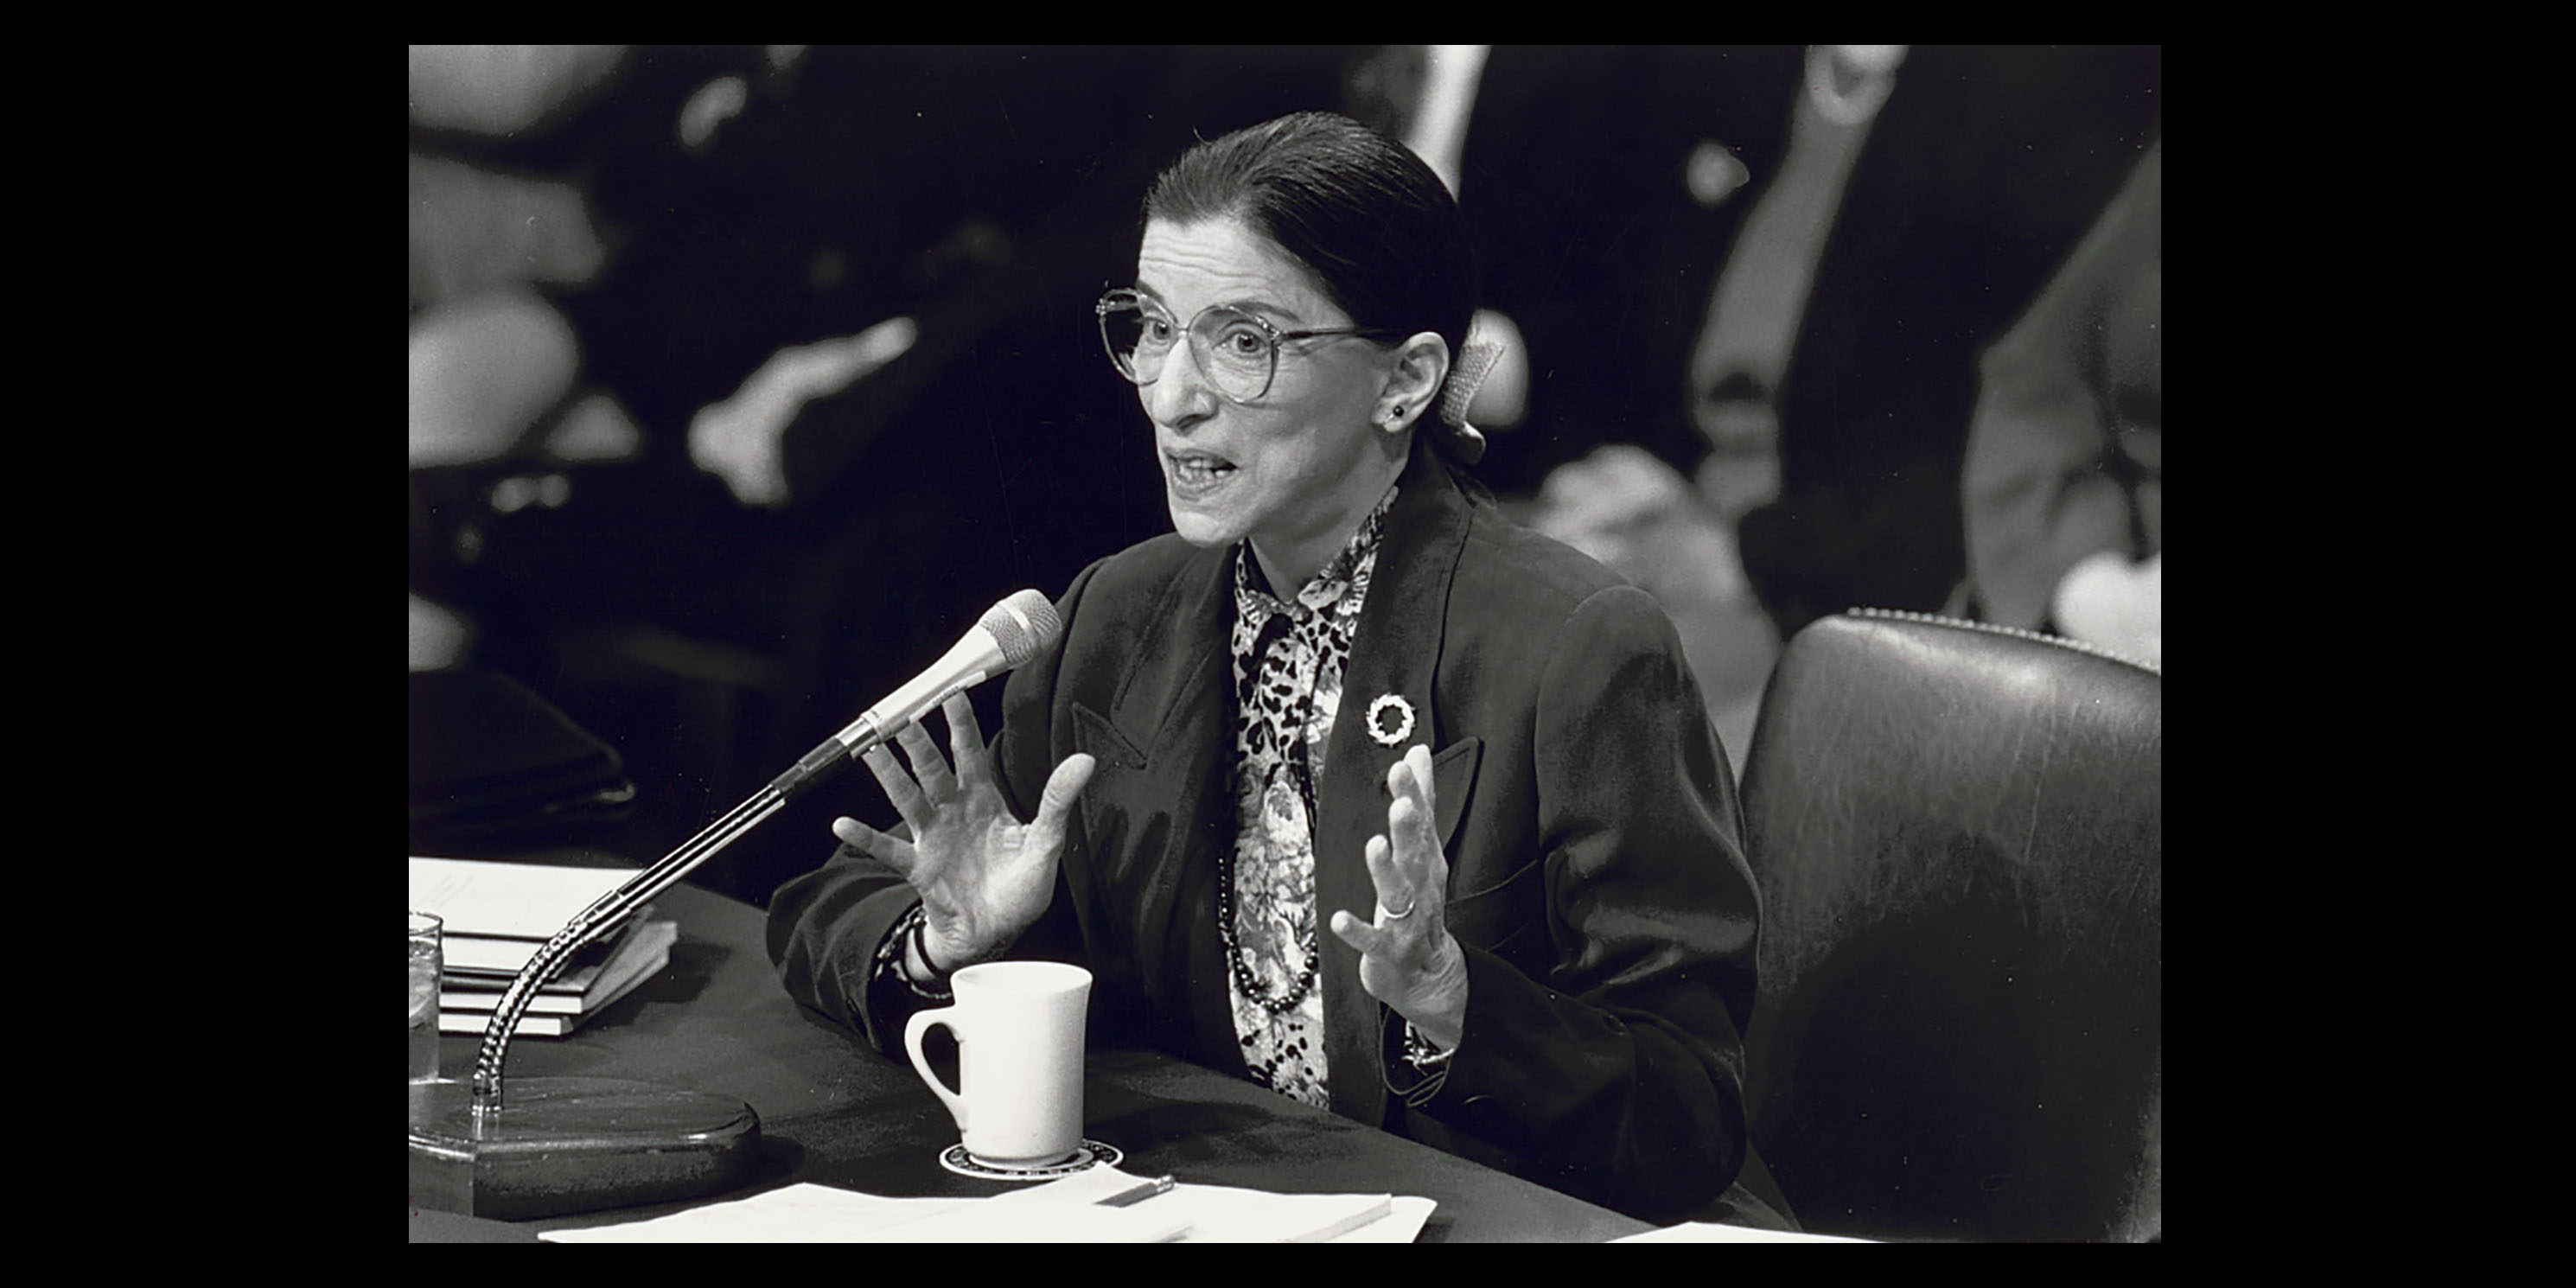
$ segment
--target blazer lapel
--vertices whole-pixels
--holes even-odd
[[[1144,858],[1157,882],[1169,881],[1137,914],[1137,960],[1150,990],[1168,989],[1184,1002],[1197,1061],[1225,1072],[1244,1073],[1225,983],[1227,966],[1215,919],[1217,854],[1234,843],[1229,632],[1232,611],[1226,551],[1201,551],[1169,584],[1119,682],[1105,718],[1086,741],[1097,741],[1138,772],[1122,776],[1139,798],[1116,802],[1136,821],[1168,808],[1168,833],[1160,837],[1135,836],[1170,857],[1165,861]]]
[[[1439,462],[1418,446],[1390,512],[1354,644],[1317,794],[1315,835],[1317,912],[1328,926],[1319,936],[1330,1091],[1336,1113],[1382,1126],[1387,1098],[1381,1068],[1382,1007],[1359,983],[1358,955],[1328,929],[1334,911],[1372,916],[1376,896],[1363,857],[1367,839],[1386,830],[1388,769],[1414,744],[1442,751],[1433,693],[1450,585],[1470,521],[1466,502]],[[1442,793],[1439,826],[1444,839],[1454,824],[1464,793]]]

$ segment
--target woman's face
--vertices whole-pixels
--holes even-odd
[[[1291,341],[1281,346],[1269,392],[1250,406],[1229,401],[1213,388],[1184,343],[1171,348],[1159,377],[1137,391],[1151,422],[1173,522],[1181,537],[1202,548],[1249,538],[1276,590],[1288,594],[1335,555],[1400,472],[1409,435],[1390,434],[1375,422],[1394,362],[1386,350],[1361,338],[1337,337]],[[1221,304],[1261,316],[1282,331],[1350,327],[1354,320],[1333,304],[1307,271],[1236,218],[1189,223],[1149,222],[1139,255],[1137,287],[1184,328],[1210,305]]]

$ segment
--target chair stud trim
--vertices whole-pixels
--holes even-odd
[[[2160,665],[2082,641],[2031,630],[1916,611],[1857,607],[1846,610],[1846,615],[1864,618],[1922,623],[2019,638],[2089,654],[2135,667],[2161,677]]]

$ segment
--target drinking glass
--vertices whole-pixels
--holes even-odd
[[[439,1072],[439,984],[442,965],[441,919],[434,914],[410,911],[409,970],[410,1081],[415,1084],[436,1080]]]

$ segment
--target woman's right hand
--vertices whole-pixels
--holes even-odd
[[[932,968],[943,973],[1001,954],[1043,913],[1051,898],[1069,810],[1096,767],[1093,757],[1078,752],[1059,764],[1043,790],[1034,818],[1022,824],[1003,799],[970,699],[961,693],[944,701],[955,770],[917,722],[906,726],[895,735],[912,765],[909,773],[881,743],[861,755],[912,833],[908,841],[845,817],[834,820],[834,836],[894,869],[921,895],[925,917],[924,934]]]

